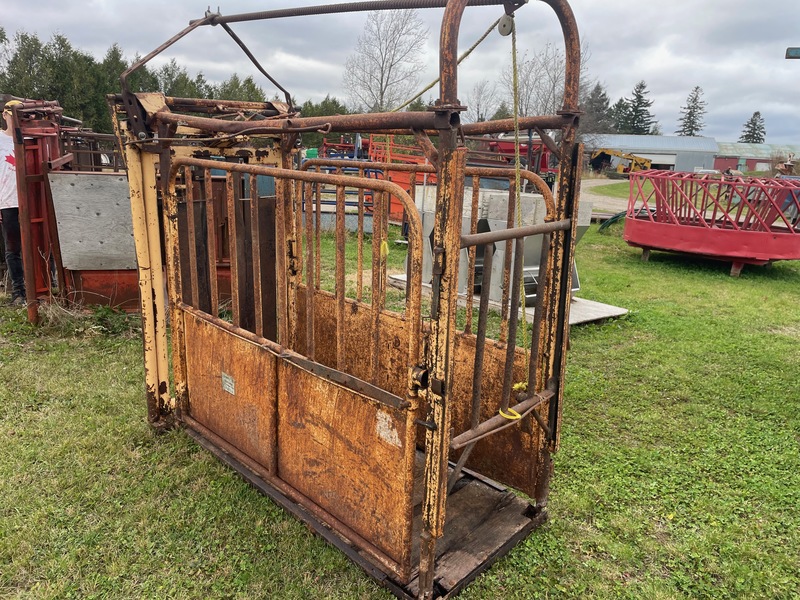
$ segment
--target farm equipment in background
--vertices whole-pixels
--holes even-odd
[[[17,170],[20,224],[29,322],[37,323],[39,302],[55,297],[77,304],[102,304],[125,307],[138,305],[138,285],[127,184],[115,136],[97,133],[80,127],[78,122],[63,116],[63,109],[54,101],[26,100],[12,109]]]
[[[650,169],[652,164],[652,160],[627,153],[612,149],[604,148],[596,150],[592,154],[589,163],[590,167],[596,172],[602,172],[610,169],[619,174],[624,174],[633,173]]]
[[[731,276],[738,276],[745,264],[762,265],[778,260],[800,260],[800,178],[785,177],[761,179],[751,177],[688,173],[654,170],[630,175],[630,197],[625,221],[624,238],[628,244],[643,249],[642,259],[648,261],[652,249],[696,255],[732,263]]]

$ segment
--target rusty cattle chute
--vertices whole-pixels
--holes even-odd
[[[544,521],[553,455],[559,443],[581,152],[575,138],[578,121],[579,38],[567,0],[545,0],[559,20],[566,44],[565,102],[558,114],[519,118],[519,127],[557,130],[560,172],[555,196],[539,176],[523,169],[519,179],[539,194],[546,207],[545,223],[518,227],[515,170],[469,167],[462,135],[506,132],[514,127],[512,119],[461,126],[456,63],[459,24],[467,5],[496,5],[511,15],[526,3],[496,0],[396,0],[280,10],[226,17],[207,13],[123,74],[115,121],[127,161],[142,304],[148,420],[156,430],[182,424],[198,442],[338,548],[400,598],[449,598]],[[129,91],[127,79],[134,70],[198,26],[220,24],[242,46],[227,24],[336,12],[444,6],[440,48],[440,96],[430,111],[303,117],[287,101],[258,103],[174,98]],[[360,161],[310,161],[300,168],[295,144],[300,133],[315,130],[412,135],[432,164],[403,166],[413,183],[434,174],[436,183],[436,220],[429,242],[415,204],[416,188],[364,176],[382,165]],[[519,311],[524,238],[541,234],[543,252],[530,348],[516,347],[516,332],[526,326]],[[476,230],[478,193],[483,178],[506,179],[509,190],[508,229],[487,233]],[[404,209],[408,244],[405,285],[393,288],[389,270],[389,205]],[[506,247],[502,266],[503,306],[500,316],[491,316],[488,299],[493,248]],[[476,249],[483,251],[485,281],[476,307],[470,294],[459,299],[459,263],[466,266],[473,289]],[[422,281],[423,244],[431,243],[433,280]],[[525,493],[532,501],[504,489],[504,484]]]

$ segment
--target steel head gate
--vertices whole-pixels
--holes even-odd
[[[557,196],[534,172],[466,167],[467,149],[458,143],[458,135],[508,131],[512,120],[461,126],[456,91],[456,37],[465,1],[406,1],[314,7],[227,17],[207,15],[144,59],[141,64],[199,25],[235,22],[328,12],[446,5],[442,28],[441,97],[431,112],[301,117],[288,103],[258,103],[174,98],[128,92],[123,74],[123,93],[116,98],[118,135],[126,150],[141,292],[149,422],[157,429],[181,424],[203,445],[341,550],[400,597],[450,597],[544,520],[553,453],[558,447],[580,164],[576,143],[579,42],[571,11],[564,0],[548,0],[563,28],[568,56],[564,108],[556,115],[520,118],[520,128],[560,129],[560,173]],[[429,290],[422,280],[422,224],[410,189],[368,175],[387,166],[365,161],[311,161],[297,169],[295,140],[302,131],[317,130],[414,135],[430,164],[391,166],[411,177],[436,176],[437,212],[432,238],[433,274]],[[523,180],[540,192],[548,214],[544,225],[519,226],[519,203],[509,202],[507,230],[479,233],[475,208],[482,178],[507,179],[511,199]],[[519,316],[524,243],[542,243],[541,276],[532,328]],[[399,209],[407,226],[406,284],[398,288],[390,285],[390,256]],[[505,245],[502,313],[494,316],[487,307],[492,256],[497,245]],[[474,279],[477,252],[483,255],[483,280],[478,304],[457,294],[460,261]],[[465,180],[474,191],[469,223],[463,223]],[[501,486],[510,485],[533,498],[529,502]],[[482,1],[503,6],[512,14],[518,3]]]

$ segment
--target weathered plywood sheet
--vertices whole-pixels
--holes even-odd
[[[88,173],[50,172],[48,176],[51,187],[63,263],[65,268],[71,270],[116,270],[137,268],[133,235],[128,183],[125,175],[117,173]]]
[[[411,486],[413,482],[413,439],[408,434],[407,412],[373,402],[367,397],[309,373],[283,360],[279,368],[278,470],[280,478],[376,546],[400,565],[401,569],[408,567],[410,556],[411,514]]]
[[[275,355],[257,344],[234,335],[218,327],[185,312],[186,330],[187,383],[189,392],[189,411],[192,417],[257,462],[272,474],[275,470],[277,363]]]

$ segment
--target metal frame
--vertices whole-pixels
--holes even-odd
[[[649,259],[651,249],[687,253],[732,262],[731,275],[738,276],[745,264],[761,265],[777,260],[800,260],[800,180],[790,178],[759,178],[651,170],[630,175],[631,187],[624,237],[628,244],[643,248],[643,260]]]
[[[560,129],[558,149],[561,167],[556,198],[538,175],[523,173],[549,202],[545,226],[510,228],[499,233],[462,235],[462,207],[465,177],[482,178],[482,170],[468,168],[459,135],[510,131],[512,119],[461,126],[457,88],[457,37],[463,12],[468,5],[502,5],[510,15],[524,3],[498,0],[391,0],[226,16],[207,14],[122,74],[123,93],[114,100],[117,133],[126,153],[140,281],[148,420],[156,430],[182,423],[206,447],[337,546],[400,597],[450,597],[544,520],[552,460],[559,443],[581,152],[574,139],[578,122],[579,38],[567,0],[545,0],[561,22],[567,55],[563,109],[558,114],[519,118],[519,128]],[[137,68],[198,26],[346,11],[444,6],[440,43],[440,96],[430,112],[301,117],[288,103],[245,103],[183,99],[129,92],[126,79]],[[413,135],[433,166],[407,165],[409,172],[437,175],[437,218],[433,234],[434,277],[430,308],[421,303],[421,227],[411,196],[395,184],[370,178],[293,169],[296,134],[311,130]],[[482,296],[474,335],[471,308],[465,330],[458,326],[458,272],[462,248],[474,262],[474,248],[483,244],[488,261],[494,242],[516,247],[516,262],[504,266],[505,292],[500,341],[488,337],[488,300]],[[445,550],[454,519],[469,517],[470,510],[446,510],[448,497],[478,487],[502,495],[502,488],[487,477],[526,491],[534,501],[503,496],[504,506],[522,507],[509,523],[496,506],[479,524],[489,544],[464,565],[449,566]],[[399,311],[388,305],[386,250],[389,205],[400,202],[409,224],[409,283]],[[524,236],[544,234],[540,284],[529,354],[516,346]],[[231,312],[220,317],[211,182],[212,168],[225,171],[230,251]],[[335,262],[326,269],[321,251],[319,186],[335,188]],[[347,260],[344,199],[349,188],[358,194],[357,265]],[[373,200],[373,235],[364,235],[364,198],[369,191]],[[275,196],[259,195],[257,177],[273,177]],[[261,120],[235,121],[225,117],[239,110],[259,113]],[[371,279],[364,282],[365,244],[371,243]],[[172,361],[168,361],[167,305],[170,310]],[[506,457],[515,448],[523,450],[509,465]],[[263,274],[267,265],[274,265],[274,281]],[[415,494],[422,519],[414,519]],[[509,206],[509,223],[514,223],[515,207]],[[355,283],[348,288],[348,269]]]

